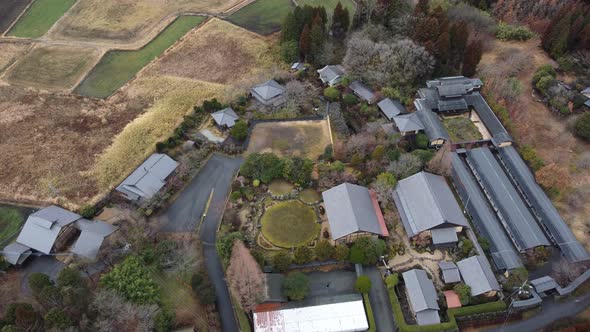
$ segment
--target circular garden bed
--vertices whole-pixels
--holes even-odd
[[[265,239],[274,245],[279,247],[288,248],[300,246],[307,244],[316,238],[320,230],[320,226],[316,221],[316,216],[314,210],[310,207],[298,201],[291,200],[275,204],[267,209],[261,219],[262,229],[262,233]]]
[[[270,183],[269,188],[270,193],[275,196],[281,196],[290,194],[294,188],[294,186],[290,183],[286,181],[282,180],[275,180]]]
[[[302,201],[309,204],[313,204],[318,202],[322,199],[321,198],[320,194],[315,190],[310,188],[308,188],[301,191],[299,197]]]

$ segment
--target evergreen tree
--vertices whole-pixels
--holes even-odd
[[[333,38],[341,41],[345,39],[350,23],[350,18],[349,13],[347,8],[343,8],[339,1],[333,12],[331,30]]]
[[[288,13],[283,22],[281,28],[281,42],[292,41],[297,41],[300,34],[296,18],[293,12]]]
[[[450,39],[448,31],[443,31],[439,36],[436,42],[437,57],[439,62],[439,66],[442,67],[446,66],[449,62],[451,50],[450,47]]]
[[[469,30],[467,26],[464,22],[460,22],[451,25],[449,33],[450,37],[450,48],[452,52],[453,63],[458,66],[462,63],[466,48],[469,37]]]
[[[310,53],[311,49],[311,32],[308,24],[305,24],[299,39],[299,49],[301,53],[302,57],[306,58]]]
[[[309,55],[310,59],[308,60],[312,63],[317,64],[317,60],[319,59],[319,55],[322,51],[326,38],[325,28],[324,24],[320,15],[318,14],[314,19],[311,30],[310,35],[310,48]]]
[[[482,48],[481,41],[477,40],[468,44],[465,53],[462,70],[462,74],[467,77],[472,77],[475,75],[478,63],[480,62],[482,55]]]

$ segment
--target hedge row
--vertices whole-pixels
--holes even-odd
[[[400,332],[427,332],[450,331],[458,331],[458,326],[455,317],[500,311],[506,309],[506,303],[500,300],[500,301],[493,302],[459,308],[449,309],[447,312],[449,318],[449,322],[425,326],[413,325],[408,325],[405,321],[400,302],[395,292],[395,287],[398,283],[398,278],[392,279],[387,284],[388,292],[393,311],[394,316]]]
[[[375,321],[371,305],[369,299],[368,294],[363,294],[363,299],[367,316],[369,321],[369,328],[366,332],[376,332],[376,328]]]

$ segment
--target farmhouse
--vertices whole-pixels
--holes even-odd
[[[348,294],[337,296],[311,298],[304,301],[286,303],[282,304],[259,305],[253,314],[254,332],[271,332],[275,331],[292,332],[307,332],[366,331],[369,327],[364,307],[363,299],[360,294]]]
[[[452,262],[448,261],[440,261],[438,264],[443,276],[443,281],[447,284],[459,282],[461,281],[461,278],[459,270],[456,264]]]
[[[438,298],[433,282],[428,277],[424,270],[412,269],[402,274],[403,280],[404,280],[406,293],[409,301],[410,307],[416,319],[417,325],[430,325],[440,323],[439,310],[439,306],[437,302]]]
[[[500,287],[486,258],[478,255],[479,256],[473,256],[456,263],[464,280],[466,285],[470,286],[471,290],[471,296],[485,295],[486,296],[495,296]]]
[[[328,65],[323,68],[317,71],[319,75],[320,80],[325,84],[331,86],[339,85],[342,81],[346,72],[343,66],[339,65]]]
[[[349,87],[353,92],[356,95],[360,98],[364,100],[369,104],[371,104],[375,102],[376,101],[376,97],[373,91],[359,81],[353,81],[349,86]]]
[[[269,80],[265,82],[255,86],[251,90],[251,95],[264,105],[269,106],[277,106],[281,105],[284,101],[283,94],[285,92],[285,88],[275,81],[273,80]]]
[[[402,136],[407,136],[416,134],[422,130],[424,130],[424,126],[415,111],[412,113],[398,115],[393,117],[395,124]]]
[[[389,235],[386,225],[375,194],[370,192],[367,188],[349,183],[343,183],[322,193],[332,238],[336,242],[350,243],[361,237],[369,236],[373,237]]]
[[[381,100],[377,105],[382,112],[389,121],[392,121],[394,117],[406,112],[405,108],[399,101],[390,99],[391,98],[388,98]]]
[[[394,200],[407,235],[411,238],[415,236],[426,236],[431,238],[434,245],[439,246],[452,245],[458,241],[457,232],[461,232],[464,227],[468,227],[468,223],[444,178],[440,176],[425,172],[421,172],[399,181],[393,194]]]
[[[134,201],[142,199],[148,200],[154,196],[165,184],[166,178],[177,168],[178,163],[168,156],[164,154],[152,154],[115,189],[128,199]]]
[[[225,129],[233,127],[239,119],[238,115],[234,111],[232,108],[229,107],[216,112],[210,114],[218,127]]]

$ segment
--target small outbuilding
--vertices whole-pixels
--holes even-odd
[[[428,277],[424,270],[412,269],[402,274],[409,303],[412,311],[415,316],[418,325],[425,325],[440,324],[440,319],[439,312],[440,308],[437,302],[438,298],[433,282]]]
[[[543,276],[545,277],[538,278],[530,281],[531,285],[534,287],[536,292],[542,296],[544,296],[550,291],[555,289],[559,286],[558,285],[554,279],[552,277],[548,276]]]
[[[457,293],[453,290],[448,290],[443,292],[444,295],[446,300],[447,306],[447,308],[451,309],[452,308],[458,308],[462,306],[460,299]]]
[[[304,64],[305,63],[298,62],[294,62],[296,63],[293,63],[290,69],[292,72],[296,72],[303,71],[307,69]]]
[[[16,242],[14,242],[5,247],[2,252],[6,262],[12,265],[19,265],[23,263],[32,253],[32,251],[29,247]]]
[[[440,261],[438,264],[442,274],[444,282],[447,284],[459,282],[461,281],[461,278],[459,270],[456,264],[452,262],[448,261]]]
[[[143,199],[148,200],[152,198],[165,184],[167,179],[180,164],[165,154],[152,154],[115,189],[129,200],[136,201]]]
[[[268,106],[279,106],[284,103],[284,96],[285,88],[274,80],[269,80],[265,82],[255,86],[251,90],[251,95],[261,103]]]
[[[328,65],[323,68],[317,71],[319,75],[320,80],[325,84],[331,86],[339,85],[342,81],[346,72],[344,67],[340,65]]]
[[[349,87],[353,92],[355,95],[364,100],[369,104],[373,104],[376,100],[376,97],[373,91],[359,81],[353,81],[349,86]]]
[[[238,120],[240,120],[238,116],[232,108],[228,107],[228,108],[223,109],[210,114],[214,120],[216,124],[219,128],[225,129],[233,127]]]
[[[477,255],[457,262],[457,265],[460,271],[462,277],[465,282],[471,289],[471,296],[485,295],[486,296],[495,296],[500,289],[500,285],[498,283],[489,263],[485,257]]]
[[[583,89],[580,93],[584,95],[589,98],[590,98],[590,85],[588,88],[587,86],[584,90]]]
[[[422,122],[415,111],[414,113],[403,114],[392,117],[395,124],[402,136],[406,136],[418,134],[420,131],[424,130],[424,126]]]
[[[382,112],[389,121],[393,121],[394,117],[407,112],[405,108],[399,101],[390,99],[391,98],[387,98],[382,100],[377,104],[377,105]]]
[[[585,101],[584,105],[589,108],[590,108],[590,99],[589,99]]]

